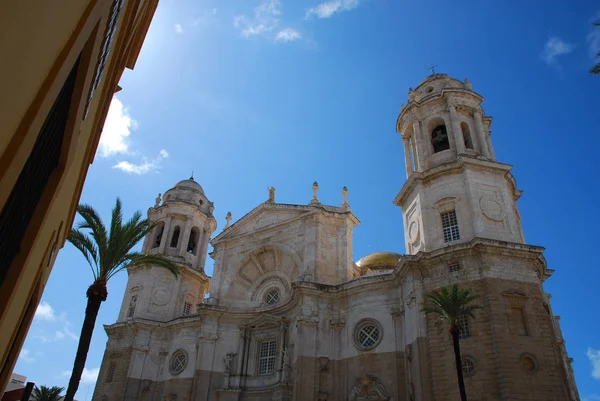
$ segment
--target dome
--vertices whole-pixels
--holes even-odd
[[[204,193],[203,188],[192,178],[189,179],[180,181],[175,186],[175,188],[181,188],[190,189],[198,191],[203,194]]]
[[[377,252],[372,254],[367,255],[360,259],[356,264],[359,268],[367,268],[372,270],[387,269],[392,269],[396,267],[399,261],[402,257],[402,255],[396,253],[390,252]]]

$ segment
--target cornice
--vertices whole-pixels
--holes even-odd
[[[510,172],[512,166],[507,164],[485,160],[472,156],[461,154],[455,161],[441,164],[422,172],[412,172],[395,198],[393,202],[396,205],[401,207],[406,198],[417,183],[426,183],[443,175],[463,172],[467,166],[494,171],[501,171],[505,174]],[[518,191],[520,197],[520,191],[516,189],[516,182],[511,174],[512,181],[511,183],[515,191]]]

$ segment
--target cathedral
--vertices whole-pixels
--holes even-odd
[[[321,204],[316,184],[309,204],[277,204],[274,187],[269,189],[268,199],[231,225],[231,214],[223,230],[215,236],[214,206],[200,184],[191,179],[181,181],[157,199],[147,216],[156,226],[144,241],[143,252],[165,255],[183,267],[179,279],[157,266],[129,269],[126,291],[117,322],[105,327],[108,338],[93,401],[143,401],[346,401],[378,400],[399,401],[459,401],[452,342],[447,325],[421,312],[431,291],[455,284],[479,294],[477,318],[461,320],[460,338],[466,389],[470,400],[485,401],[515,400],[578,401],[579,397],[559,324],[542,284],[552,274],[543,255],[544,248],[526,243],[516,202],[521,195],[509,165],[497,161],[490,135],[491,118],[482,109],[483,96],[473,91],[471,83],[434,73],[408,92],[408,103],[402,106],[395,126],[403,141],[407,180],[393,201],[402,210],[406,255],[380,251],[355,261],[352,252],[353,228],[360,224],[347,201],[346,187],[339,206]],[[213,246],[214,274],[209,278],[204,271],[209,242]]]

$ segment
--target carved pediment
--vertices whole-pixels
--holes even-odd
[[[315,210],[305,206],[285,205],[266,203],[260,205],[244,216],[242,218],[226,229],[211,241],[213,245],[223,241],[229,240],[265,229],[275,228],[294,220],[299,217],[313,213]]]
[[[278,329],[283,326],[287,325],[289,323],[287,319],[279,316],[264,313],[259,316],[244,323],[240,328],[245,328],[254,330],[261,329]]]
[[[449,210],[454,209],[456,204],[457,204],[459,199],[455,197],[443,197],[434,202],[433,207],[438,209],[441,211]]]
[[[378,378],[369,374],[363,374],[356,379],[356,383],[350,392],[349,401],[383,400],[387,401],[391,399],[388,394],[384,385],[380,382]]]

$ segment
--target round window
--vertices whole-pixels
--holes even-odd
[[[187,353],[183,350],[178,350],[172,354],[170,365],[170,370],[173,375],[180,374],[185,368],[187,364],[188,360]]]
[[[365,319],[358,323],[355,329],[354,336],[355,345],[358,349],[363,350],[370,350],[374,348],[378,345],[381,340],[383,332],[381,326],[377,321],[370,319]]]
[[[463,358],[462,363],[462,370],[464,375],[469,376],[473,374],[474,374],[475,369],[475,365],[473,360],[469,358]]]
[[[535,373],[537,370],[537,363],[535,359],[532,355],[526,354],[524,354],[521,358],[520,363],[522,368],[528,373]]]
[[[269,305],[272,305],[278,302],[280,298],[280,293],[278,289],[272,289],[267,292],[267,293],[265,297],[265,303]]]

